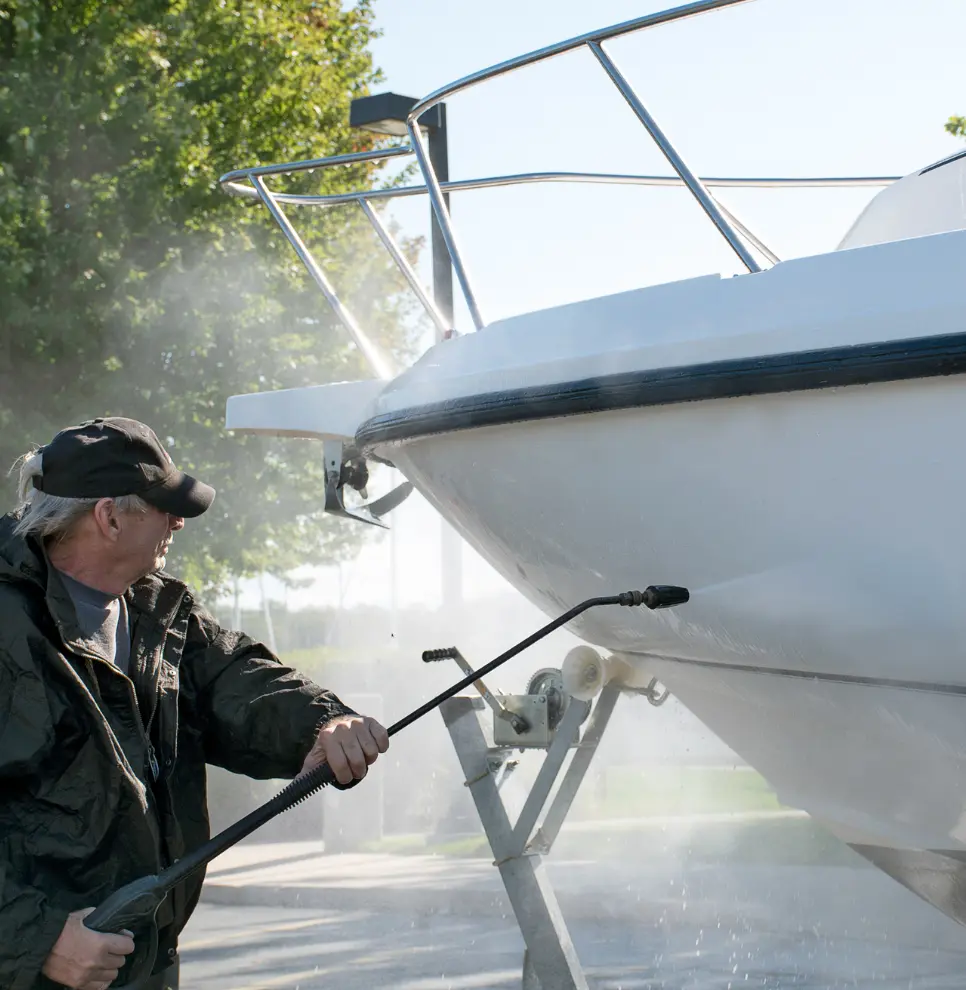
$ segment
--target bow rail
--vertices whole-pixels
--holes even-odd
[[[701,0],[617,24],[521,55],[459,79],[419,100],[410,111],[407,122],[410,143],[372,151],[239,169],[224,174],[219,181],[228,194],[262,200],[378,378],[390,378],[395,373],[391,361],[369,337],[339,297],[324,270],[299,235],[283,207],[328,208],[356,203],[444,340],[456,331],[434,302],[373,205],[382,201],[421,195],[428,195],[475,329],[483,329],[485,322],[455,234],[445,198],[451,193],[538,183],[587,183],[660,187],[685,186],[749,272],[763,270],[752,249],[773,266],[781,259],[731,210],[714,198],[711,188],[830,188],[884,186],[898,180],[895,176],[815,177],[700,177],[688,167],[603,46],[604,42],[637,31],[743,3],[751,0]],[[446,98],[483,82],[539,62],[581,49],[589,49],[673,168],[674,175],[644,175],[555,171],[536,172],[440,182],[432,164],[418,120]],[[386,161],[415,155],[423,184],[326,195],[305,195],[272,191],[264,180],[271,177],[366,162]]]

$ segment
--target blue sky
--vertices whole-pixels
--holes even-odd
[[[962,145],[942,131],[948,115],[966,112],[966,2],[959,0],[757,0],[616,41],[607,46],[655,117],[695,171],[704,175],[906,174],[957,150]],[[547,305],[699,274],[738,271],[734,257],[684,191],[554,186],[465,194],[454,202],[454,217],[487,320]],[[670,169],[588,52],[581,51],[482,85],[449,102],[451,175],[456,178],[545,169],[664,173]],[[385,88],[417,97],[489,64],[585,31],[661,9],[659,4],[628,0],[485,0],[378,0],[375,59],[386,75]],[[782,258],[831,250],[873,193],[860,191],[724,191],[721,196]],[[432,510],[414,496],[396,514],[400,601],[438,601],[438,523]],[[348,600],[388,600],[388,542],[369,546],[351,566]],[[466,553],[467,594],[496,591],[502,583],[473,553]],[[393,211],[408,233],[426,233],[428,202],[413,200]],[[336,578],[331,568],[320,584],[291,598],[294,605],[333,596]]]

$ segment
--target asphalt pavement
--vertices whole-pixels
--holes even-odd
[[[772,857],[698,856],[692,847],[641,841],[641,829],[627,828],[622,841],[611,843],[594,834],[579,857],[572,842],[563,856],[547,859],[547,869],[591,987],[599,989],[736,990],[740,987],[880,987],[928,990],[966,986],[966,932],[846,849],[831,862],[783,862]],[[425,855],[352,854],[326,855],[321,843],[243,844],[219,859],[210,870],[202,903],[182,939],[184,990],[254,990],[337,987],[341,990],[454,990],[520,988],[523,942],[498,875],[488,859]]]

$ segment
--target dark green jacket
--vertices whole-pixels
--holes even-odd
[[[241,634],[223,630],[195,602],[182,582],[154,574],[137,583],[127,595],[132,631],[130,679],[97,653],[79,630],[72,602],[38,542],[14,537],[12,516],[0,517],[0,986],[6,990],[39,990],[53,986],[40,971],[70,912],[101,903],[115,889],[144,874],[153,874],[209,838],[205,763],[260,779],[296,776],[321,724],[349,711],[338,699],[278,661],[269,650]],[[158,914],[161,940],[157,969],[167,964],[200,893],[202,876],[195,876],[170,895]]]

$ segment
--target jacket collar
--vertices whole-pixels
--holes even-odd
[[[192,600],[186,585],[172,577],[156,572],[143,578],[130,588],[126,595],[129,607],[141,614],[147,616],[164,628],[169,628],[173,623],[185,599]]]
[[[78,625],[75,606],[58,572],[51,564],[46,549],[40,541],[32,537],[18,537],[12,533],[18,519],[13,513],[0,517],[0,582],[14,583],[42,596],[64,642],[70,648],[81,647],[83,652],[93,652]],[[155,572],[136,582],[124,596],[129,607],[163,628],[170,627],[189,592],[180,580]]]

